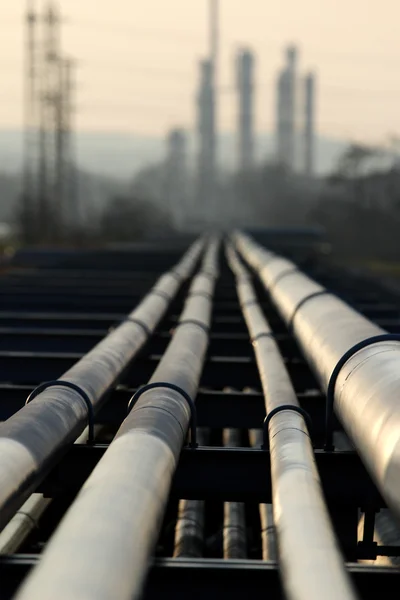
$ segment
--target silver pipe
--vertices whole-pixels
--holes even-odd
[[[88,407],[80,394],[66,387],[56,386],[46,389],[31,402],[0,425],[0,531],[27,499],[57,460],[61,453],[66,451],[88,424]],[[144,345],[166,312],[169,304],[167,299],[175,296],[180,286],[180,282],[189,276],[199,257],[203,244],[199,242],[193,245],[174,269],[160,278],[156,284],[124,322],[117,327],[60,378],[76,385],[86,393],[95,413],[101,407],[109,392]]]
[[[204,513],[205,503],[201,500],[193,500],[183,499],[179,501],[178,510],[178,517],[175,531],[174,552],[173,556],[176,558],[198,558],[203,556],[204,538]],[[200,446],[207,445],[208,436],[207,431],[202,428],[197,428],[197,441]]]
[[[268,432],[269,436],[273,500],[272,505],[278,543],[278,552],[283,584],[288,600],[334,600],[355,599],[356,595],[345,568],[324,501],[310,437],[303,416],[291,410],[281,410],[270,419]],[[236,276],[238,296],[251,339],[266,333],[253,344],[264,395],[267,414],[283,405],[298,407],[298,401],[277,344],[270,335],[271,329],[261,310],[247,271],[232,248],[228,248],[227,255],[229,263]]]
[[[33,530],[39,526],[39,520],[52,501],[52,498],[45,498],[42,494],[34,493],[28,499],[0,533],[0,555],[11,554],[17,552]],[[87,442],[88,436],[88,428],[86,428],[76,441],[75,444],[82,444]],[[95,425],[95,434],[101,430],[103,426]]]
[[[272,561],[277,562],[277,546],[275,526],[273,518],[273,510],[271,504],[261,503],[259,506],[259,510],[261,526],[262,556],[263,560]],[[252,447],[260,449],[263,443],[263,435],[262,430],[250,430],[250,442]]]
[[[242,559],[247,558],[247,534],[246,525],[245,504],[241,502],[224,502],[224,509],[223,538],[223,555],[225,559]],[[237,448],[241,446],[241,441],[240,430],[234,429],[224,429],[223,436],[224,446]]]
[[[35,494],[31,495],[18,512],[13,517],[0,534],[0,555],[11,554],[17,552],[32,531],[38,527],[38,521],[48,506],[51,502],[51,498],[44,498],[42,494]]]
[[[191,415],[189,405],[180,392],[166,386],[144,391],[121,426],[114,440],[88,479],[46,548],[40,564],[25,581],[17,596],[18,600],[69,600],[73,597],[89,600],[133,600],[141,597],[144,583],[161,525],[173,476],[187,432]],[[203,262],[207,277],[201,275],[203,295],[188,296],[178,327],[150,382],[172,384],[179,387],[191,398],[195,398],[206,355],[209,337],[207,330],[211,323],[212,299],[217,272],[218,242],[210,243]],[[193,317],[198,322],[182,324]]]
[[[358,452],[396,519],[400,522],[400,410],[398,399],[400,392],[400,344],[395,341],[383,341],[369,345],[357,352],[341,367],[334,389],[334,408],[345,430]],[[305,300],[310,294],[324,289],[296,268],[294,264],[266,251],[243,234],[236,234],[235,241],[240,251],[256,270],[286,323],[293,321],[294,334],[310,366],[319,380],[321,386],[326,392],[331,374],[342,356],[357,343],[371,337],[388,333],[354,310],[334,295],[328,293]],[[289,268],[293,270],[283,278],[283,269]]]

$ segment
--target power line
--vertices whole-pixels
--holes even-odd
[[[174,43],[184,41],[192,44],[194,39],[198,39],[199,41],[203,41],[203,36],[194,32],[182,34],[182,30],[160,29],[147,29],[139,28],[120,22],[111,22],[91,20],[85,20],[80,19],[67,21],[75,27],[81,27],[87,29],[91,29],[94,31],[101,31],[120,35],[121,33],[128,35],[132,40],[132,36],[137,37],[144,37],[147,39],[160,39],[164,38],[163,41],[168,41]]]
[[[37,14],[30,2],[25,19],[27,35],[25,54],[26,58],[25,77],[25,132],[24,155],[24,188],[21,220],[26,238],[36,240],[58,238],[64,233],[68,218],[69,183],[72,177],[71,158],[71,128],[73,105],[71,98],[72,90],[72,61],[64,56],[61,46],[61,16],[50,1],[44,13]]]

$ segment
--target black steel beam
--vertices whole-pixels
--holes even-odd
[[[173,498],[199,499],[220,501],[261,502],[271,503],[270,462],[269,451],[245,448],[236,449],[203,447],[195,450],[186,448],[182,451],[171,494]],[[362,507],[367,501],[376,508],[382,508],[386,506],[356,453],[352,452],[326,452],[316,449],[315,457],[328,506],[337,509]],[[74,445],[40,486],[38,490],[50,496],[68,492],[74,493],[81,487],[107,449],[106,445]]]
[[[96,329],[86,327],[83,321],[80,329],[67,327],[63,328],[50,327],[20,327],[12,326],[4,327],[0,326],[0,352],[13,352],[78,353],[86,353],[110,331],[105,325]],[[211,333],[209,354],[223,356],[253,356],[253,350],[248,335],[241,333],[234,334],[228,333]],[[165,330],[154,334],[149,343],[153,354],[162,354],[171,338],[171,331]],[[281,334],[276,337],[284,356],[293,356],[298,355],[298,350],[295,342],[289,335]]]
[[[46,311],[38,311],[26,310],[22,311],[8,310],[0,310],[0,327],[36,327],[51,328],[98,329],[107,328],[120,322],[128,315],[125,313],[112,313],[108,312],[100,314],[95,314],[82,312],[77,313]]]
[[[189,597],[194,600],[220,600],[224,599],[235,600],[259,596],[261,590],[265,590],[266,597],[272,600],[283,600],[283,594],[277,564],[265,561],[259,561],[196,559],[157,560],[150,573],[144,595],[144,600],[159,600],[172,597],[176,600],[185,600]],[[348,570],[358,592],[361,600],[374,600],[378,598],[393,599],[398,597],[397,587],[400,582],[400,572],[394,568],[367,567],[349,563]]]
[[[21,384],[36,383],[56,379],[84,356],[78,353],[44,353],[6,352],[2,351],[0,355],[0,382]],[[202,386],[216,389],[228,386],[240,389],[259,386],[259,377],[257,368],[253,357],[234,357],[212,356],[206,362],[201,382]],[[160,355],[151,355],[147,357],[137,359],[121,380],[125,384],[133,386],[139,386],[145,383],[153,373],[160,359]],[[301,392],[318,388],[315,378],[303,360],[294,360],[287,363],[296,391]]]
[[[255,560],[189,559],[156,559],[150,571],[142,600],[163,600],[172,597],[176,600],[212,600],[241,600],[259,595],[261,590],[266,590],[269,600],[283,600],[281,584],[277,564],[271,562]],[[376,600],[380,598],[397,600],[400,581],[400,570],[390,567],[367,566],[348,563],[347,568],[359,594],[360,600]],[[0,600],[10,600],[23,580],[32,568],[40,562],[40,556],[29,554],[0,557],[0,575],[1,579]]]
[[[108,329],[104,327],[100,329],[72,329],[66,328],[62,329],[29,327],[22,328],[8,327],[0,327],[0,351],[68,353],[86,353],[108,333]],[[253,356],[253,350],[249,338],[244,334],[219,333],[221,334],[211,334],[209,355],[230,356]],[[154,335],[148,344],[153,354],[163,354],[171,338],[171,331],[162,331]],[[295,356],[298,352],[295,342],[287,336],[281,335],[278,340],[283,356]]]

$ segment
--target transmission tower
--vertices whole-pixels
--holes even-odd
[[[68,198],[71,190],[72,172],[71,159],[72,85],[72,61],[64,57],[61,50],[61,17],[55,5],[50,2],[42,13],[35,12],[32,0],[28,4],[26,19],[27,35],[25,85],[25,139],[24,184],[21,221],[25,241],[54,241],[65,237],[68,217]]]
[[[35,10],[34,1],[28,1],[25,19],[25,46],[24,87],[24,127],[25,131],[24,140],[23,173],[23,181],[19,215],[22,237],[30,243],[35,237],[35,222],[34,217],[35,213],[36,193],[38,182],[37,176],[38,156],[38,125],[37,64],[38,59],[37,51],[38,16]]]
[[[62,160],[62,144],[60,144],[60,105],[62,101],[62,82],[60,62],[60,20],[57,9],[50,3],[43,16],[42,25],[43,29],[42,38],[42,54],[40,80],[40,103],[41,107],[40,122],[40,141],[39,194],[39,219],[43,238],[48,239],[59,232],[60,218],[60,176]]]

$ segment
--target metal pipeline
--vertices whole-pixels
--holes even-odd
[[[178,515],[175,532],[174,549],[174,558],[198,558],[203,556],[204,538],[204,517],[205,503],[201,500],[193,500],[183,499],[179,501],[178,510]],[[200,446],[207,446],[208,438],[208,430],[201,428],[197,428],[197,441]]]
[[[206,356],[211,318],[213,293],[217,274],[218,242],[212,241],[208,247],[203,263],[203,273],[195,278],[178,325],[171,341],[148,385],[144,388],[105,454],[88,479],[47,546],[39,565],[28,578],[17,595],[18,600],[68,600],[72,598],[90,600],[132,600],[141,597],[142,589],[161,525],[173,476],[187,432],[191,415],[190,407],[185,395],[191,398],[195,397]],[[150,388],[151,383],[161,387]]]
[[[262,556],[263,560],[273,561],[277,561],[277,553],[276,534],[273,516],[272,504],[263,503],[259,505],[259,511],[261,527]],[[260,448],[263,443],[263,434],[262,430],[250,430],[249,434],[251,446],[253,447]]]
[[[40,481],[59,458],[82,432],[88,423],[88,407],[81,394],[61,385],[49,387],[9,419],[0,425],[0,480],[2,484],[0,490],[0,528],[1,530],[35,489]],[[154,287],[133,312],[128,315],[126,320],[107,336],[62,376],[62,380],[72,383],[86,394],[95,412],[100,408],[107,395],[153,332],[168,308],[170,301],[176,294],[182,281],[187,278],[194,268],[204,244],[200,241],[193,245],[174,269],[160,278]]]
[[[314,453],[304,417],[293,409],[299,408],[297,398],[285,366],[278,346],[271,334],[271,330],[259,306],[248,272],[239,260],[236,252],[228,247],[227,254],[229,263],[236,276],[239,300],[253,344],[264,395],[267,415],[275,411],[269,422],[268,429],[270,451],[273,500],[272,505],[278,545],[279,562],[286,596],[291,600],[337,600],[352,599],[356,597],[337,543],[323,498],[320,481],[314,458]]]
[[[339,372],[334,388],[334,409],[344,428],[397,520],[400,521],[400,410],[398,400],[400,389],[400,344],[396,341],[388,340],[370,344],[356,352],[345,362]],[[355,345],[364,340],[387,333],[354,310],[334,295],[329,293],[300,271],[293,264],[266,251],[243,234],[236,234],[234,238],[237,246],[244,257],[256,270],[286,323],[292,325],[294,334],[310,366],[318,378],[322,389],[327,390],[331,375],[341,358]],[[312,295],[317,292],[324,295]]]
[[[224,509],[223,540],[223,555],[225,559],[242,559],[247,558],[247,536],[246,523],[245,504],[241,502],[224,502]],[[223,436],[224,446],[231,447],[240,447],[241,443],[241,439],[240,430],[234,429],[224,429]]]
[[[33,530],[37,528],[39,520],[48,507],[52,503],[52,498],[46,498],[41,494],[33,493],[16,513],[0,533],[0,555],[11,554],[17,552]],[[75,444],[85,444],[88,440],[88,428],[86,428],[76,441]],[[103,425],[95,425],[95,437],[103,430]]]

